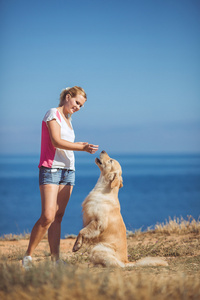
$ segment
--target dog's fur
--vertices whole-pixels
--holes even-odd
[[[74,252],[79,250],[85,241],[93,246],[91,252],[90,259],[93,264],[99,264],[105,266],[121,266],[119,267],[146,265],[156,266],[160,265],[164,266],[168,265],[167,262],[160,258],[152,258],[148,257],[135,262],[128,262],[127,255],[127,251],[126,228],[120,212],[120,204],[118,198],[119,187],[120,189],[123,185],[121,165],[115,160],[110,158],[106,152],[102,151],[100,155],[100,159],[96,158],[95,162],[100,169],[101,173],[96,185],[86,198],[82,204],[83,210],[83,218],[84,228],[80,231],[73,248]]]

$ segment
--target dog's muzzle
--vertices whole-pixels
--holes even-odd
[[[101,165],[102,163],[100,159],[98,157],[97,159],[96,157],[95,162]]]

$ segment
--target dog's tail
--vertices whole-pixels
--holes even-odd
[[[144,258],[143,258],[135,262],[129,262],[124,264],[124,267],[130,267],[147,266],[168,266],[168,265],[167,261],[163,258],[157,257],[146,257]]]

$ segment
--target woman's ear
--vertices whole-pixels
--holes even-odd
[[[68,103],[69,97],[70,99],[70,94],[66,94],[66,98],[65,98]]]

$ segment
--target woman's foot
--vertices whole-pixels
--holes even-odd
[[[30,256],[24,256],[22,260],[22,266],[23,266],[25,270],[29,270],[32,266],[32,257]]]
[[[63,260],[59,259],[55,261],[52,261],[52,263],[54,267],[59,266],[66,266],[69,264],[67,263]]]

